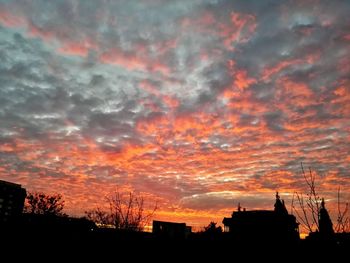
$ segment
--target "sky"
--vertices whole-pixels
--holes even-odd
[[[212,220],[219,223],[240,205],[249,209],[273,209],[275,192],[279,191],[288,206],[294,192],[305,193],[307,188],[302,176],[300,163],[315,172],[318,191],[326,200],[334,219],[337,190],[340,186],[342,201],[350,199],[350,1],[328,1],[306,0],[301,1],[169,0],[93,0],[18,0],[14,1],[0,0],[0,179],[22,184],[27,190],[62,194],[66,202],[65,210],[69,215],[82,216],[86,210],[106,206],[106,197],[114,191],[134,191],[144,196],[148,204],[159,203],[155,219],[182,222],[195,226],[205,226]]]

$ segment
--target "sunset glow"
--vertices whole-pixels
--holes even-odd
[[[290,211],[290,201],[294,192],[305,192],[307,188],[301,175],[300,162],[318,173],[316,180],[319,193],[325,198],[332,217],[336,220],[337,190],[340,186],[343,202],[350,199],[350,1],[298,1],[166,0],[130,1],[77,0],[49,1],[0,0],[0,179],[22,184],[26,189],[62,194],[66,202],[65,212],[78,217],[89,209],[106,206],[105,197],[116,189],[137,191],[152,202],[157,200],[159,208],[154,219],[181,222],[197,227],[207,225],[211,220],[220,223],[224,216],[229,216],[239,203],[248,209],[273,209],[274,195],[277,189]]]

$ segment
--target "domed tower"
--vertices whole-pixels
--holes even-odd
[[[319,233],[324,236],[329,236],[334,234],[333,225],[331,219],[327,210],[325,207],[325,202],[323,198],[322,199],[321,206],[319,214]]]
[[[284,201],[285,200],[281,200],[278,192],[276,192],[276,201],[274,205],[274,210],[277,214],[282,215],[288,215],[288,212],[285,206]]]

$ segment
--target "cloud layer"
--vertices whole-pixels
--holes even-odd
[[[22,183],[27,189],[62,193],[66,199],[68,213],[79,215],[89,208],[103,205],[103,197],[116,188],[133,189],[160,201],[158,217],[165,220],[185,221],[193,225],[204,225],[211,220],[219,221],[230,213],[239,202],[248,209],[273,207],[273,193],[278,189],[287,200],[296,191],[304,191],[305,187],[300,172],[300,161],[313,168],[320,175],[320,192],[333,203],[339,185],[346,194],[350,189],[350,17],[350,4],[345,1],[270,1],[251,2],[222,0],[132,1],[10,1],[0,0],[0,175],[2,179]]]

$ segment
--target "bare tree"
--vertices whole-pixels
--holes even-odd
[[[204,227],[204,232],[210,234],[219,234],[223,232],[221,226],[216,227],[217,223],[212,221],[208,224],[209,225]]]
[[[103,226],[112,225],[117,229],[121,230],[136,231],[142,231],[146,225],[147,225],[154,214],[157,208],[157,203],[150,209],[145,209],[145,200],[143,196],[135,193],[136,192],[121,193],[120,191],[116,190],[114,194],[106,198],[110,208],[109,212],[106,212],[99,209],[94,210],[85,212],[88,218]]]
[[[323,198],[320,197],[316,189],[316,182],[315,184],[316,175],[309,167],[309,172],[307,175],[301,162],[301,168],[303,177],[305,182],[306,182],[308,191],[307,191],[306,195],[296,192],[293,194],[292,203],[292,211],[296,216],[301,226],[310,232],[323,232],[319,230],[324,230],[324,225],[320,229],[320,221],[325,222],[327,217],[329,217],[328,213],[325,207]],[[341,205],[340,194],[340,188],[338,188],[337,196],[338,206],[338,210],[337,223],[334,229],[334,231],[338,233],[350,231],[350,221],[348,216],[349,208],[349,204],[345,202],[345,205],[342,209]],[[330,218],[326,228],[329,228],[328,233],[332,228],[332,223]]]
[[[113,226],[113,219],[110,213],[103,211],[99,208],[96,208],[98,209],[87,211],[85,213],[87,218],[95,223],[99,226],[104,227],[108,227]]]
[[[64,201],[62,195],[58,194],[49,195],[41,192],[28,192],[26,198],[25,206],[24,208],[24,212],[28,213],[37,214],[52,215],[56,215],[63,216],[62,209],[63,211],[64,205]]]
[[[340,187],[338,188],[337,197],[337,211],[338,209],[337,223],[335,227],[335,232],[339,233],[350,232],[350,221],[348,216],[347,216],[349,209],[349,204],[347,201],[342,209],[341,206],[340,191]]]
[[[296,215],[298,220],[302,227],[306,228],[310,232],[319,231],[319,218],[322,199],[321,199],[316,190],[316,186],[315,181],[316,176],[309,167],[308,175],[306,174],[302,163],[301,164],[302,174],[305,182],[307,183],[308,191],[305,197],[303,194],[296,192],[293,194],[292,203],[292,210]],[[294,206],[296,202],[298,207]]]

